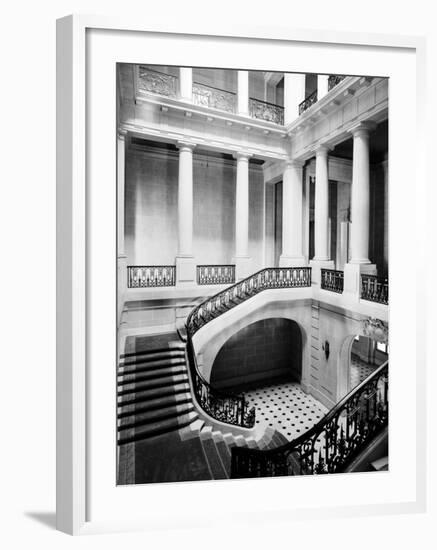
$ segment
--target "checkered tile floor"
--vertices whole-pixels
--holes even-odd
[[[245,394],[250,406],[255,406],[257,413],[257,424],[261,420],[282,433],[290,441],[294,439],[309,429],[321,419],[328,411],[324,406],[313,397],[302,390],[300,384],[296,383],[282,383],[284,384],[269,385],[263,386],[250,391],[246,391]]]
[[[377,367],[377,365],[370,365],[354,355],[353,354],[351,358],[350,377],[350,389],[353,389],[355,387],[371,374]]]

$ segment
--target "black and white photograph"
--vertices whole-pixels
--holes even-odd
[[[117,63],[117,385],[117,485],[364,472],[380,475],[389,469],[388,420],[389,385],[388,182],[388,78],[366,75],[310,74]]]

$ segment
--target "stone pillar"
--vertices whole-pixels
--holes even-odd
[[[238,91],[237,95],[238,105],[238,114],[240,115],[249,116],[249,75],[248,71],[244,71],[238,70]]]
[[[192,68],[180,67],[179,72],[179,92],[180,98],[191,102],[192,100]]]
[[[388,262],[388,249],[389,227],[389,187],[388,183],[389,179],[388,164],[387,158],[382,164],[384,173],[384,269],[388,272],[389,265]]]
[[[312,280],[314,284],[320,284],[320,272],[321,268],[334,269],[334,262],[330,260],[329,239],[329,187],[328,164],[328,147],[324,146],[320,146],[316,152],[315,187],[314,227],[315,253],[313,260],[310,263],[313,269],[312,274]]]
[[[284,73],[284,121],[286,125],[294,121],[299,115],[298,106],[305,98],[305,74],[300,74]]]
[[[118,285],[117,305],[118,315],[118,321],[120,324],[127,288],[127,258],[125,250],[125,162],[126,136],[127,132],[124,130],[119,130],[117,136],[117,263]]]
[[[179,154],[178,197],[178,254],[176,258],[176,279],[178,285],[188,285],[195,284],[195,262],[193,252],[193,153],[194,145],[186,142],[178,142]]]
[[[236,180],[236,224],[235,228],[236,248],[235,256],[233,260],[236,266],[236,277],[238,281],[250,275],[251,260],[248,249],[249,241],[249,159],[251,155],[246,153],[239,153],[235,156],[237,161]]]
[[[351,130],[353,137],[353,155],[351,201],[351,221],[350,246],[351,258],[345,268],[345,292],[355,295],[359,300],[360,288],[360,275],[364,273],[369,274],[376,274],[376,266],[369,261],[369,216],[370,194],[370,170],[369,147],[369,132],[375,127],[374,123],[365,122],[359,124]]]
[[[305,260],[303,255],[302,244],[302,189],[303,163],[295,161],[286,162],[283,176],[282,217],[282,252],[279,263],[280,267],[297,267],[305,265]]]
[[[317,80],[317,99],[319,100],[323,97],[328,93],[328,83],[329,75],[318,75]]]

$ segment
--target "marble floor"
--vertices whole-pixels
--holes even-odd
[[[350,380],[350,389],[353,389],[372,373],[380,365],[373,365],[369,364],[362,360],[356,355],[351,355]]]
[[[304,433],[320,420],[329,410],[313,397],[302,390],[299,383],[291,382],[284,382],[286,383],[266,385],[244,392],[250,406],[255,406],[257,413],[257,424],[261,420],[279,431],[290,441]]]

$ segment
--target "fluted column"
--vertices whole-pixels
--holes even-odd
[[[235,157],[237,161],[236,174],[236,191],[235,248],[235,255],[236,273],[237,279],[241,279],[245,277],[249,274],[250,265],[249,248],[249,159],[251,155],[246,153],[238,153]]]
[[[178,253],[176,259],[176,276],[178,284],[194,283],[195,279],[195,266],[193,252],[193,154],[194,144],[183,142],[178,142],[179,154],[178,189]]]
[[[289,161],[285,163],[283,178],[282,211],[282,253],[280,259],[280,267],[295,267],[304,265],[304,259],[302,247],[302,185],[303,163],[296,161]]]
[[[361,123],[351,131],[353,138],[353,166],[351,200],[351,258],[350,263],[355,264],[370,264],[369,255],[369,217],[370,195],[370,171],[369,148],[369,132],[374,126],[368,123]]]
[[[184,67],[180,67],[179,72],[179,86],[180,98],[188,101],[192,101],[192,87],[193,83],[192,74],[192,68]]]
[[[314,260],[319,261],[326,261],[330,259],[330,254],[328,246],[329,242],[329,189],[328,166],[328,147],[321,146],[316,152],[315,211],[315,253]]]
[[[238,107],[238,114],[247,116],[249,113],[249,75],[248,71],[243,71],[239,70],[237,75],[238,81],[238,91],[237,95]]]
[[[317,80],[317,99],[319,100],[323,97],[328,93],[328,83],[329,75],[318,75]]]
[[[285,124],[291,123],[293,121],[299,116],[298,108],[300,103],[305,99],[305,74],[300,74],[284,73],[284,120]]]

